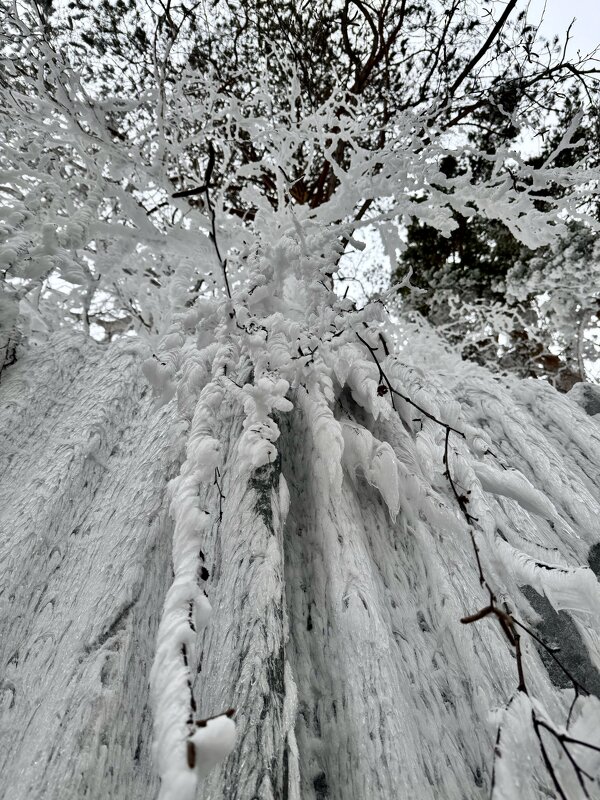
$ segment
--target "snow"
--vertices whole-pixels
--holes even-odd
[[[393,226],[412,213],[448,234],[454,224],[448,206],[501,221],[533,247],[565,229],[562,218],[577,202],[567,195],[539,203],[549,179],[575,191],[583,179],[550,166],[542,175],[517,160],[510,176],[503,166],[515,155],[503,148],[490,158],[491,178],[474,186],[468,173],[447,180],[437,168],[447,149],[435,130],[417,137],[428,121],[409,112],[396,120],[384,147],[374,153],[363,146],[360,114],[340,113],[337,97],[295,119],[250,118],[232,99],[221,112],[267,155],[241,169],[235,179],[261,178],[266,167],[277,176],[277,208],[248,183],[256,216],[245,225],[226,216],[225,197],[215,192],[213,217],[195,211],[164,234],[115,175],[142,193],[172,166],[165,137],[156,160],[128,150],[98,166],[81,137],[72,137],[90,188],[76,205],[65,184],[47,209],[39,210],[38,185],[3,218],[5,240],[0,260],[32,284],[52,273],[71,284],[79,309],[100,279],[139,322],[136,346],[114,342],[102,348],[70,331],[51,333],[36,351],[32,310],[22,303],[14,285],[1,304],[26,342],[0,381],[0,450],[4,472],[0,500],[3,625],[4,778],[15,800],[32,794],[171,800],[274,798],[463,800],[553,797],[556,777],[574,799],[586,794],[562,746],[568,734],[596,743],[598,702],[569,677],[570,687],[554,684],[539,652],[541,619],[528,598],[535,590],[579,632],[594,679],[600,669],[600,588],[586,561],[599,540],[600,428],[582,407],[541,381],[501,379],[459,360],[427,333],[414,334],[403,348],[403,328],[385,310],[391,291],[358,308],[332,291],[344,243],[366,225]],[[289,201],[285,157],[301,146],[327,153],[346,140],[352,144],[348,166],[333,165],[339,188],[318,211]],[[116,196],[124,209],[117,222],[99,222],[99,202]],[[575,743],[577,764],[598,777],[596,750]],[[68,113],[55,149],[82,127],[77,108]],[[76,251],[97,241],[107,243],[92,269]],[[382,204],[373,215],[349,224],[365,197]],[[64,327],[64,297],[48,315],[47,328]],[[211,120],[208,97],[193,114]],[[176,130],[178,94],[174,91],[171,125]],[[201,276],[209,288],[191,290]]]
[[[523,475],[511,469],[501,470],[484,463],[478,463],[474,469],[484,491],[512,498],[516,501],[526,510],[550,520],[556,518],[556,512],[547,497],[533,487]]]
[[[21,355],[15,369],[3,372],[0,387],[0,467],[1,649],[3,658],[0,768],[2,772],[1,795],[7,798],[109,796],[140,800],[156,794],[158,784],[150,757],[151,729],[147,688],[161,606],[168,586],[171,527],[163,500],[166,480],[175,473],[178,452],[172,407],[153,411],[138,360],[121,344],[106,350],[80,334],[69,331],[55,334],[48,343]],[[95,459],[89,457],[89,441],[94,440]]]
[[[353,478],[359,470],[364,476],[367,482],[378,489],[388,508],[391,517],[394,521],[400,506],[399,487],[399,466],[393,450],[389,444],[380,442],[366,429],[355,424],[343,423],[342,427],[344,447],[343,454],[345,467]]]
[[[207,773],[222,760],[228,756],[235,746],[236,734],[235,722],[224,714],[208,721],[193,734],[189,740],[195,748],[195,758],[201,775]]]
[[[98,526],[83,583],[76,566],[83,551],[73,551],[69,574],[90,595],[75,632],[99,658],[81,690],[89,693],[102,672],[113,688],[129,673],[127,700],[111,700],[113,689],[100,689],[102,703],[126,702],[125,730],[137,733],[149,670],[136,660],[143,620],[156,618],[169,573],[168,528],[146,540],[144,510],[169,507],[175,524],[172,558],[175,576],[165,602],[152,675],[156,764],[162,774],[161,796],[219,798],[235,784],[248,795],[273,796],[286,784],[292,797],[311,797],[317,791],[384,798],[399,793],[427,798],[489,795],[494,744],[500,723],[503,756],[495,762],[495,797],[529,796],[538,798],[536,781],[552,792],[529,720],[531,704],[563,731],[574,691],[552,685],[532,639],[521,634],[530,703],[515,695],[516,681],[512,650],[492,617],[464,627],[458,620],[489,602],[480,588],[467,528],[444,474],[444,430],[401,400],[398,414],[380,415],[361,407],[333,374],[328,383],[286,390],[294,410],[277,410],[277,459],[253,471],[243,457],[247,413],[258,413],[255,394],[248,405],[242,382],[204,368],[190,349],[198,374],[181,368],[184,409],[194,392],[196,406],[189,423],[175,425],[172,404],[150,412],[147,399],[132,400],[129,373],[139,356],[134,350],[97,351],[64,333],[47,350],[40,350],[11,368],[2,384],[4,452],[20,490],[4,508],[3,528],[18,532],[5,547],[11,585],[26,587],[39,580],[22,574],[24,548],[41,547],[31,563],[51,604],[40,606],[33,638],[57,629],[52,608],[74,596],[60,563],[69,547],[61,536],[66,510],[77,519],[86,478],[105,487],[89,509]],[[402,385],[392,367],[389,378],[411,400],[417,385],[431,392],[423,407],[470,433],[466,439],[451,433],[450,469],[470,498],[485,575],[519,620],[534,630],[539,618],[518,587],[529,585],[568,615],[581,634],[592,665],[599,670],[598,581],[585,565],[590,546],[597,542],[599,443],[597,423],[571,402],[537,381],[514,381],[502,386],[477,367],[428,370],[428,380],[406,363]],[[63,660],[44,673],[50,649],[39,640],[39,659],[7,670],[5,692],[15,699],[10,714],[24,734],[10,754],[52,748],[52,709],[60,709]],[[83,768],[82,784],[130,786],[142,798],[155,786],[131,771],[126,748]],[[569,730],[593,741],[596,698],[578,698]],[[134,662],[114,661],[110,620],[134,614],[117,641],[127,642]],[[60,423],[59,386],[77,366],[80,377],[69,390],[80,404]],[[130,568],[139,541],[158,543],[152,574]],[[111,443],[123,438],[114,409],[127,416],[130,459],[117,469]],[[37,684],[43,702],[39,726],[26,726],[25,688]],[[24,770],[23,792],[40,779],[41,762],[15,755],[15,769]],[[579,784],[547,734],[561,782],[577,798]],[[56,422],[24,446],[41,404]],[[27,534],[30,519],[44,519],[47,544],[39,545]],[[76,483],[59,494],[47,483],[58,470]],[[214,741],[196,722],[215,716],[223,728]],[[580,748],[573,751],[583,769],[598,772],[593,754]],[[94,737],[94,716],[84,717],[72,733]],[[98,617],[107,579],[115,587],[114,602]],[[268,412],[276,383],[270,380],[258,398]],[[19,647],[21,628],[4,634],[8,651]],[[115,491],[122,497],[117,524],[110,516]],[[219,468],[223,516],[221,521],[214,468]],[[47,579],[48,547],[59,568]],[[189,765],[188,742],[198,743],[193,770]],[[140,502],[130,509],[134,473]],[[173,469],[168,502],[159,498]],[[223,351],[211,346],[212,359],[222,364]],[[196,704],[190,726],[190,679]],[[71,421],[87,420],[80,436]],[[106,530],[119,537],[106,549]],[[186,458],[176,467],[183,437]],[[76,670],[78,647],[71,643],[72,661]],[[148,418],[159,442],[148,439]],[[71,606],[59,613],[67,625]],[[75,753],[70,734],[63,746]],[[222,715],[235,707],[235,721]],[[155,628],[144,646],[151,651]]]
[[[495,771],[494,797],[537,796],[536,780],[549,785],[531,717],[531,706],[517,694],[514,655],[494,617],[463,628],[457,621],[490,602],[480,587],[470,536],[472,532],[489,587],[531,631],[539,620],[519,587],[529,585],[548,598],[554,608],[567,610],[581,633],[592,663],[598,668],[598,584],[592,571],[582,566],[587,552],[580,525],[599,509],[588,475],[598,468],[598,453],[588,446],[594,422],[582,414],[575,419],[578,431],[587,430],[576,446],[559,451],[560,428],[549,436],[546,417],[556,414],[566,434],[566,400],[541,384],[526,381],[501,387],[476,368],[463,367],[453,374],[417,367],[418,353],[403,359],[382,353],[377,326],[364,341],[381,353],[381,366],[397,395],[379,392],[378,366],[350,329],[311,359],[284,358],[285,327],[267,315],[260,324],[277,326],[276,367],[250,391],[228,359],[227,379],[210,377],[200,397],[218,390],[220,399],[202,416],[211,441],[221,441],[222,475],[235,472],[223,490],[231,518],[205,532],[224,569],[222,535],[230,524],[245,533],[231,551],[243,574],[252,562],[264,570],[260,582],[253,581],[253,607],[260,620],[281,603],[284,574],[286,611],[276,612],[277,623],[262,634],[283,646],[282,688],[293,683],[295,722],[279,720],[271,732],[298,766],[288,790],[299,797],[346,787],[350,796],[390,797],[399,792],[434,798],[488,793],[491,787],[490,758],[500,729],[504,762]],[[233,604],[224,587],[216,586],[219,627],[211,619],[204,639],[201,682],[223,691],[223,649],[232,645],[227,621],[249,608]],[[532,640],[522,635],[524,667],[533,701],[554,725],[564,724],[572,696],[552,686]],[[205,796],[218,797],[240,745],[256,740],[257,712],[240,686],[244,701],[235,700],[238,744],[227,761],[205,776]],[[256,549],[244,506],[244,483],[259,492],[256,518],[274,532]],[[259,694],[266,689],[259,663],[241,668],[242,687],[255,676]],[[561,458],[569,475],[571,492],[557,496],[555,474]],[[473,523],[466,523],[447,477],[447,468],[465,498]],[[578,698],[573,720],[588,715],[588,698]],[[273,470],[277,478],[252,483],[262,470]],[[251,346],[250,357],[266,367],[265,355]],[[440,748],[452,756],[450,764],[436,759]],[[544,403],[545,415],[527,408],[533,402]],[[259,768],[255,757],[247,778],[252,782]],[[499,708],[494,726],[487,721],[493,707]],[[384,334],[393,341],[394,329],[387,321]],[[206,472],[206,492],[216,493]],[[239,500],[231,499],[232,482]]]

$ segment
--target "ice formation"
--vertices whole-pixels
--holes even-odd
[[[541,381],[503,379],[459,360],[431,334],[389,316],[390,291],[359,308],[335,283],[348,247],[360,248],[361,227],[394,228],[414,215],[448,235],[453,228],[452,210],[500,220],[531,248],[551,241],[598,175],[547,163],[536,171],[505,147],[487,156],[490,178],[475,183],[467,172],[450,179],[439,168],[449,149],[424,112],[394,117],[382,147],[369,148],[361,113],[335,93],[318,108],[251,114],[209,82],[191,105],[184,76],[160,107],[165,116],[122,148],[77,76],[36,32],[23,32],[23,42],[42,49],[47,85],[35,74],[20,93],[2,93],[22,126],[6,146],[15,166],[8,177],[24,196],[0,214],[0,265],[12,274],[0,297],[1,579],[4,613],[0,615],[3,791],[12,800],[37,796],[236,800],[352,800],[599,797],[600,593],[600,432],[597,414],[583,409],[584,390],[565,398]],[[165,200],[172,222],[140,203],[150,190],[161,194],[186,157],[177,133],[192,113],[214,168],[215,140],[224,153],[250,139],[265,155],[235,172],[252,215],[242,224],[226,211],[227,182],[192,213],[177,193]],[[66,327],[72,310],[87,334],[91,297],[101,287],[137,325],[138,337],[100,346]],[[292,202],[293,155],[302,146],[331,166],[335,191],[319,208]],[[70,288],[52,304],[40,288],[51,276]],[[108,98],[102,108],[123,118],[138,111]],[[59,170],[66,152],[79,166],[71,183]],[[266,174],[274,185],[272,204],[258,189]],[[257,79],[257,97],[269,98],[268,77]],[[330,155],[339,144],[349,156],[343,167]],[[544,194],[551,182],[566,189],[560,197]],[[155,87],[139,100],[155,109]],[[65,95],[47,96],[52,79]]]
[[[82,794],[92,786],[142,799],[157,791],[151,770],[159,769],[161,798],[352,797],[477,798],[505,798],[557,796],[552,775],[570,799],[595,795],[598,771],[600,667],[598,563],[600,432],[596,418],[542,382],[495,379],[479,367],[460,362],[429,335],[414,333],[409,349],[379,303],[351,315],[339,313],[345,302],[315,282],[283,315],[277,295],[253,302],[252,319],[232,330],[230,314],[245,298],[214,302],[189,334],[190,318],[177,319],[149,364],[167,365],[160,370],[145,369],[162,404],[153,410],[143,392],[138,347],[120,343],[107,350],[64,332],[5,371],[2,382],[4,481],[2,510],[4,582],[16,602],[36,605],[24,623],[5,615],[3,696],[10,729],[3,770],[14,797],[29,796],[39,787],[53,797],[66,778]],[[497,608],[518,621],[526,694],[520,690],[515,650],[493,612],[466,626],[459,621],[488,607],[490,591],[481,585],[474,545]],[[307,256],[288,254],[289,281],[301,281]],[[145,685],[150,677],[154,735],[151,767]],[[52,769],[62,752],[78,753],[71,773]],[[222,315],[212,341],[201,325]],[[173,526],[173,550],[169,556],[168,508]],[[336,318],[340,334],[330,338],[329,320]],[[67,712],[63,696],[74,685]],[[294,233],[272,229],[274,239]],[[154,667],[148,667],[157,634]]]
[[[178,365],[173,377],[182,408],[196,407],[188,433],[187,457],[170,505],[175,522],[175,582],[167,597],[154,673],[156,747],[170,767],[163,774],[164,798],[178,797],[180,775],[190,774],[184,745],[199,736],[189,732],[189,676],[181,669],[181,642],[199,650],[203,668],[195,685],[201,702],[236,708],[237,742],[230,757],[219,768],[213,755],[197,754],[203,796],[271,797],[284,790],[294,797],[473,797],[493,794],[494,798],[553,796],[557,785],[570,797],[593,791],[600,761],[600,733],[588,726],[599,704],[585,684],[596,685],[600,665],[599,584],[586,559],[597,538],[600,430],[585,412],[541,382],[496,380],[480,368],[460,363],[440,346],[414,336],[411,349],[399,349],[400,332],[379,303],[347,315],[348,305],[310,274],[326,276],[331,266],[319,259],[324,235],[306,222],[301,237],[282,219],[268,230],[247,259],[258,274],[275,274],[268,253],[285,251],[286,277],[258,299],[242,289],[215,305],[208,318],[222,317],[215,339],[193,356],[212,366],[192,386],[181,342],[171,331],[157,359]],[[585,668],[558,688],[550,681],[543,658],[556,646],[536,633],[541,618],[529,601],[531,591],[570,619],[586,651]],[[195,547],[201,546],[216,580],[206,585],[214,612],[203,634],[180,634],[168,624],[171,594],[179,584],[179,528],[187,524],[194,543],[181,563],[191,581],[177,599],[181,628],[198,589],[192,578]],[[161,666],[162,648],[171,652],[173,676]],[[197,341],[206,341],[199,319]]]

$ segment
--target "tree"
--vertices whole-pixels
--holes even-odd
[[[407,245],[400,257],[398,272],[400,278],[409,269],[414,276],[412,292],[407,286],[404,291],[404,310],[414,309],[436,327],[448,340],[462,349],[463,355],[492,368],[508,369],[522,376],[547,376],[559,391],[569,391],[576,382],[585,380],[586,372],[581,346],[573,346],[574,338],[583,343],[587,324],[592,320],[594,301],[579,306],[567,301],[571,311],[563,316],[551,312],[551,304],[544,300],[540,264],[551,256],[551,249],[530,251],[500,222],[465,218],[455,213],[457,228],[445,239],[433,228],[415,218],[407,228]],[[583,164],[596,168],[598,164],[598,109],[589,105],[577,86],[562,101],[562,109],[539,155],[528,159],[532,165],[540,165],[559,148],[567,130],[571,132],[572,145],[555,154],[562,167]],[[498,136],[493,126],[487,125],[482,131],[478,126],[468,137],[479,149],[466,155],[475,174],[488,175],[487,160],[478,155],[478,151],[493,152]],[[560,246],[562,251],[577,250],[577,238],[586,238],[586,229],[574,225]],[[505,128],[502,134],[514,140],[519,133],[509,109],[498,112],[512,130]],[[565,301],[565,294],[557,287],[556,275],[553,285],[545,281],[560,307]],[[465,168],[454,157],[448,157],[444,170],[454,174]],[[573,312],[583,322],[574,336],[569,318]],[[593,281],[579,287],[579,294],[593,293]],[[562,187],[557,183],[552,191],[560,195]],[[586,356],[596,355],[588,345]],[[561,340],[560,355],[555,352]],[[556,327],[563,321],[564,328]]]
[[[573,365],[572,371],[584,380],[586,374],[585,361],[595,362],[598,356],[593,330],[589,330],[599,316],[600,302],[596,288],[598,284],[598,239],[584,226],[572,225],[567,237],[544,249],[541,253],[532,255],[524,262],[517,262],[509,274],[507,282],[508,291],[521,303],[535,297],[540,309],[540,317],[547,322],[549,328],[555,332],[554,343],[558,347],[562,362]],[[531,339],[535,341],[536,334],[535,327],[531,326]]]
[[[3,146],[3,268],[11,354],[1,376],[4,472],[3,554],[5,599],[18,610],[3,616],[6,671],[2,686],[7,716],[4,784],[13,796],[154,796],[165,798],[225,797],[482,797],[591,797],[599,770],[597,612],[598,427],[584,410],[543,383],[500,380],[452,355],[434,337],[414,334],[387,315],[391,291],[361,307],[333,290],[350,248],[360,248],[359,229],[376,224],[392,247],[399,222],[415,216],[451,235],[454,211],[500,221],[529,248],[550,244],[566,229],[565,216],[585,221],[596,171],[516,162],[509,148],[497,147],[486,178],[443,172],[448,146],[431,106],[393,109],[377,141],[353,93],[342,87],[306,106],[300,82],[291,81],[288,107],[271,103],[295,68],[281,56],[281,71],[246,77],[247,100],[179,65],[175,32],[201,15],[166,5],[153,44],[154,85],[94,83],[95,61],[76,69],[48,20],[9,9],[5,47]],[[299,197],[296,168],[305,161],[308,186],[327,188]],[[363,61],[350,42],[343,45],[355,78]],[[470,75],[463,66],[450,83],[452,99]],[[459,98],[462,108],[487,102],[481,93]],[[550,637],[571,638],[565,652],[556,653]],[[195,187],[182,179],[184,165],[196,171]],[[338,23],[352,28],[348,5]],[[374,16],[356,5],[368,27]]]

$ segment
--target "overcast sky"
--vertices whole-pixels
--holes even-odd
[[[544,20],[541,27],[541,32],[546,38],[551,38],[556,34],[563,37],[571,21],[576,18],[572,31],[572,44],[568,55],[573,59],[577,54],[577,49],[581,50],[583,56],[600,44],[600,0],[545,0],[531,0],[529,18],[532,23],[539,21],[544,12]]]

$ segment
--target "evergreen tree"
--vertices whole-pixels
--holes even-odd
[[[570,335],[556,326],[560,316],[543,313],[549,307],[541,302],[540,262],[551,257],[551,250],[525,248],[504,224],[494,220],[469,219],[455,212],[456,227],[448,237],[441,236],[433,227],[414,219],[407,227],[407,243],[399,262],[397,278],[401,279],[410,269],[412,286],[417,291],[403,290],[403,309],[416,311],[430,322],[453,344],[461,348],[463,355],[479,363],[531,377],[548,377],[559,390],[567,391],[578,381],[585,380],[585,370],[575,347],[564,345],[556,355],[558,340]],[[594,107],[587,106],[576,88],[562,102],[558,118],[544,134],[544,145],[539,155],[527,161],[539,167],[558,149],[557,161],[563,168],[581,164],[589,168],[597,167],[600,161],[598,115]],[[462,165],[452,156],[446,160],[445,171],[452,176],[469,169],[482,180],[489,177],[489,159],[470,155]],[[468,138],[477,149],[491,154],[500,141],[489,125],[482,134],[482,126]],[[515,140],[519,132],[512,123],[512,106],[502,106],[501,116],[508,120],[504,132],[507,140]],[[564,253],[570,246],[570,239],[580,228],[574,224],[561,248]],[[572,143],[560,151],[561,142],[568,130],[572,135]],[[563,188],[555,183],[552,194],[560,197]],[[557,99],[549,86],[548,107]],[[593,323],[594,314],[585,312],[586,320]],[[534,269],[537,276],[535,281],[529,280]],[[588,348],[588,355],[594,356],[594,351]],[[593,294],[593,286],[585,287]]]

